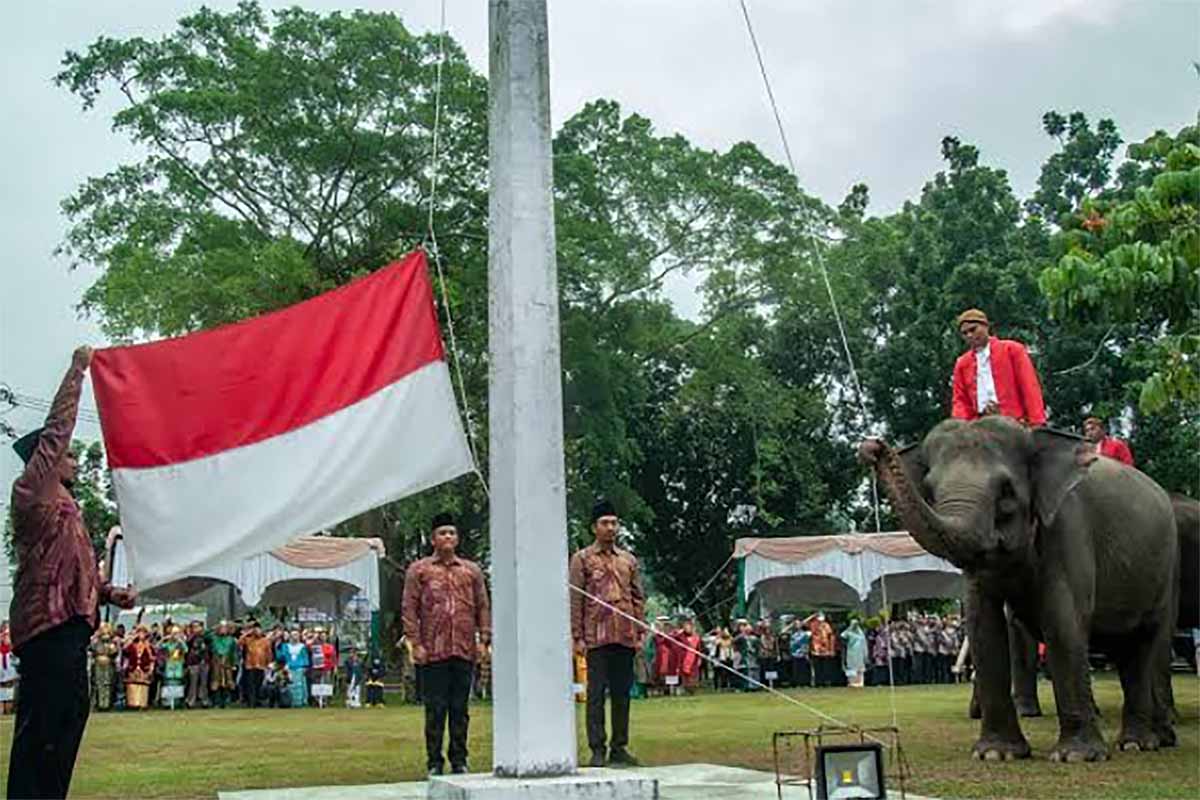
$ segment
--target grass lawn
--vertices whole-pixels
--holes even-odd
[[[420,708],[394,705],[382,710],[244,710],[92,714],[72,785],[72,798],[212,797],[219,790],[317,785],[382,783],[421,779],[424,771]],[[966,686],[902,687],[896,690],[902,741],[913,771],[911,791],[948,798],[1200,798],[1200,683],[1195,676],[1176,675],[1175,689],[1182,719],[1177,728],[1181,747],[1154,753],[1115,753],[1109,762],[1090,765],[1059,765],[1045,759],[1058,731],[1054,716],[1023,721],[1035,758],[1023,762],[981,763],[967,757],[978,723],[966,719]],[[631,749],[648,765],[705,762],[772,770],[771,732],[814,726],[817,719],[774,696],[718,695],[638,701],[634,705]],[[842,689],[802,691],[798,696],[836,718],[865,725],[890,723],[887,689]],[[473,768],[487,768],[491,752],[490,705],[472,707],[471,746]],[[1105,736],[1112,742],[1119,720],[1120,688],[1114,677],[1105,673],[1095,683]],[[6,774],[12,717],[0,718],[0,773]],[[1049,715],[1053,713],[1052,693],[1042,684],[1042,704]],[[802,790],[791,790],[794,797],[808,797]],[[580,743],[585,742],[579,709]]]

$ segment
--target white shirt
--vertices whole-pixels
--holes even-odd
[[[990,344],[975,352],[977,367],[976,389],[977,393],[977,412],[982,415],[988,404],[992,402],[998,402],[990,360]]]

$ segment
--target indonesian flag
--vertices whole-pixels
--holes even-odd
[[[460,422],[438,327],[424,253],[419,252],[339,289],[265,316],[175,339],[96,351],[92,364],[92,377],[134,585],[147,588],[191,574],[209,562],[226,562],[261,553],[385,503],[424,490],[472,470],[473,464]]]

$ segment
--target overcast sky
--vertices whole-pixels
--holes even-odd
[[[1195,118],[1200,83],[1191,62],[1200,59],[1200,0],[946,0],[938,3],[793,0],[750,0],[749,5],[805,189],[835,204],[855,182],[870,184],[874,213],[885,213],[916,194],[939,167],[939,140],[949,133],[980,146],[985,162],[1008,169],[1018,194],[1030,193],[1038,166],[1054,148],[1039,128],[1045,110],[1082,110],[1093,119],[1111,115],[1128,141],[1143,138],[1158,128],[1175,129]],[[39,398],[52,396],[75,344],[103,344],[97,326],[77,317],[74,307],[96,273],[86,268],[70,273],[51,253],[65,230],[57,205],[87,177],[108,171],[138,153],[110,131],[108,118],[115,106],[102,103],[85,115],[73,98],[50,82],[66,49],[81,49],[101,35],[159,37],[203,3],[178,0],[45,0],[9,4],[0,59],[0,104],[5,118],[0,130],[0,238],[5,250],[0,275],[0,382]],[[782,152],[736,0],[550,0],[551,90],[555,125],[593,98],[608,97],[651,118],[661,132],[680,132],[702,147],[721,148],[749,139],[778,159]],[[486,0],[447,0],[447,27],[486,75]],[[437,29],[438,2],[301,2],[313,10],[365,8],[396,11],[414,31]],[[0,470],[4,498],[18,462],[7,447],[1,447]],[[40,416],[20,409],[3,417],[21,432],[40,424]],[[675,286],[673,295],[684,314],[697,307],[685,287]],[[98,439],[98,428],[81,423],[79,436]],[[229,9],[236,3],[222,0],[208,6]]]

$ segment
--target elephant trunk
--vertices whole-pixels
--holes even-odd
[[[924,500],[918,487],[914,486],[896,452],[884,443],[878,441],[878,446],[866,460],[873,462],[879,479],[906,529],[925,550],[964,569],[980,552],[979,535],[968,522],[957,515],[939,513]]]

